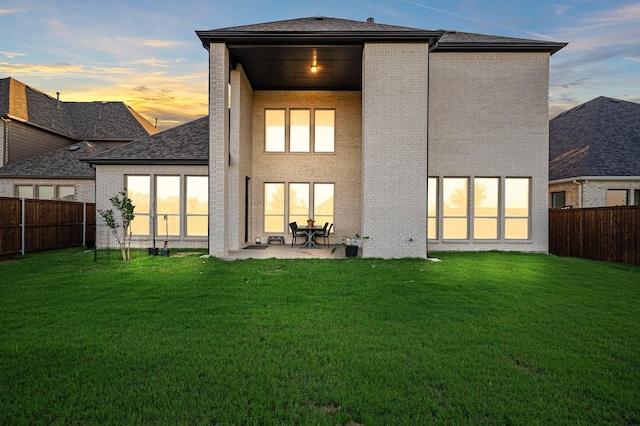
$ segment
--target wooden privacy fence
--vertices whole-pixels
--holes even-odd
[[[620,206],[614,207],[567,209],[550,209],[549,214],[549,252],[559,256],[567,256],[621,263],[640,265],[640,206]]]
[[[87,203],[63,201],[8,198],[0,197],[0,257],[4,256],[62,248],[92,244],[95,240],[96,229],[95,224],[96,209],[94,203]]]

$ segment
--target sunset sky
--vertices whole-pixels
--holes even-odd
[[[321,15],[362,21],[374,16],[375,22],[433,30],[444,29],[495,35],[566,42],[571,43],[551,58],[549,101],[550,116],[601,95],[640,103],[640,3],[636,1],[598,0],[569,1],[525,0],[500,1],[448,0],[335,0],[312,1],[238,0],[233,1],[199,0],[170,1],[160,0],[112,1],[76,0],[3,0],[0,4],[0,78],[12,77],[54,97],[58,91],[63,101],[124,101],[153,123],[157,119],[161,130],[207,115],[208,70],[206,53],[194,31]]]

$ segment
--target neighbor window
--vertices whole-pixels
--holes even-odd
[[[627,205],[627,190],[609,189],[611,190],[607,190],[607,206],[622,206]]]
[[[559,192],[552,192],[551,197],[551,206],[552,208],[563,207],[566,205],[566,191],[563,191]]]
[[[19,198],[34,198],[34,187],[31,185],[17,185],[16,188],[16,196]]]
[[[315,109],[314,130],[314,152],[335,152],[335,110],[331,109],[331,110]]]
[[[208,176],[186,176],[186,236],[208,236]]]
[[[309,183],[289,183],[289,222],[297,222],[298,224],[305,223],[310,216],[309,201]]]
[[[640,205],[640,189],[635,189],[634,192],[634,205]]]
[[[161,236],[180,236],[180,176],[156,176],[156,235]]]
[[[39,199],[48,200],[55,199],[55,188],[54,186],[44,185],[38,185],[37,188],[37,198]]]
[[[126,177],[127,196],[131,199],[134,206],[134,218],[131,224],[131,231],[133,235],[149,235],[150,228],[149,224],[150,220],[150,176],[136,176],[132,175]]]
[[[289,152],[310,152],[310,110],[306,109],[292,109],[290,112],[290,143]]]
[[[427,225],[428,233],[428,239],[437,239],[437,178],[428,178],[428,219]]]
[[[505,239],[529,239],[529,194],[530,180],[527,178],[505,178]]]
[[[444,239],[468,239],[468,234],[467,224],[468,216],[468,180],[465,178],[443,178],[443,227],[442,231]]]
[[[273,232],[284,232],[285,199],[285,187],[284,183],[265,183],[264,188],[264,229],[266,233]]]
[[[73,201],[76,199],[75,194],[75,187],[73,186],[59,186],[58,189],[58,199],[68,201]]]
[[[474,178],[474,239],[498,239],[498,188],[499,178]]]
[[[285,109],[267,109],[265,112],[265,151],[270,152],[285,152]]]
[[[314,205],[313,210],[314,212],[313,217],[316,221],[316,225],[324,226],[324,223],[333,223],[334,219],[334,183],[314,183],[314,194],[313,199]]]

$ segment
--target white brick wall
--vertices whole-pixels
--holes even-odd
[[[362,234],[371,237],[363,246],[363,257],[426,257],[426,192],[428,76],[428,44],[386,44],[366,43],[364,49],[363,68],[363,202],[362,213],[363,221]]]
[[[360,92],[290,91],[255,91],[253,103],[253,172],[251,176],[252,194],[251,225],[250,240],[260,237],[264,242],[268,234],[263,233],[264,195],[264,182],[301,183],[335,183],[334,228],[335,235],[330,238],[331,244],[340,240],[340,236],[361,232],[361,146],[361,114],[362,108]],[[335,108],[335,153],[264,153],[264,108]],[[286,241],[291,241],[288,227],[284,233]]]
[[[210,127],[209,165],[210,187],[209,200],[210,204],[209,223],[209,254],[218,257],[223,257],[228,253],[228,249],[229,179],[228,172],[229,150],[228,142],[229,138],[228,89],[229,79],[229,53],[225,43],[211,43],[209,50],[209,65],[210,87],[209,105]]]
[[[151,189],[151,198],[152,204],[155,197],[154,184],[155,176],[162,175],[181,176],[181,189],[183,193],[181,211],[184,211],[184,201],[185,175],[191,175],[198,176],[207,175],[208,171],[207,166],[171,166],[165,165],[161,166],[137,165],[96,165],[96,209],[108,210],[114,208],[108,199],[125,189],[127,175],[150,175]],[[117,243],[111,235],[111,230],[106,227],[101,216],[97,213],[96,222],[96,243],[98,248],[117,247]],[[207,237],[196,237],[182,238],[169,236],[169,243],[171,248],[206,248],[208,244]],[[142,248],[150,247],[150,236],[140,237],[133,236],[132,247]],[[164,241],[165,236],[157,236],[157,242]]]
[[[531,224],[531,240],[524,242],[502,241],[496,243],[448,242],[442,241],[430,242],[429,250],[511,250],[541,252],[548,252],[548,73],[549,53],[432,53],[430,63],[429,162],[429,175],[440,177],[532,177]]]

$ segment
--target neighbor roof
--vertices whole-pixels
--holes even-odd
[[[21,82],[9,77],[0,80],[0,116],[22,121],[47,130],[78,140],[132,140],[159,132],[154,126],[123,102],[66,102],[60,101]]]
[[[579,177],[614,176],[640,176],[640,104],[601,96],[562,113],[551,120],[549,124],[549,181]]]
[[[93,164],[138,164],[171,165],[179,164],[208,165],[209,127],[209,116],[201,118],[147,137],[142,138],[92,157],[85,157],[86,161]]]
[[[25,178],[25,177],[46,179],[49,178],[64,178],[95,179],[95,171],[90,165],[80,160],[83,158],[94,156],[106,150],[106,148],[84,141],[78,143],[55,150],[38,156],[32,157],[16,163],[6,165],[0,169],[0,178]]]

